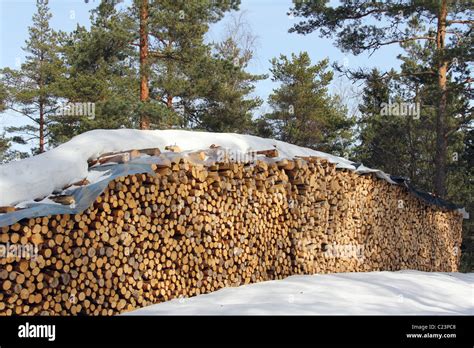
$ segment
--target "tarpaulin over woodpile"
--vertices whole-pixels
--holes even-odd
[[[275,150],[276,157],[271,160],[316,157],[335,164],[337,169],[347,169],[362,175],[373,174],[379,178],[393,184],[405,186],[409,192],[425,202],[448,209],[461,211],[466,218],[465,210],[454,204],[447,202],[428,193],[417,190],[404,178],[391,176],[383,171],[366,167],[362,164],[340,157],[275,140],[232,133],[218,133],[171,130],[141,131],[137,130],[119,129],[121,130],[94,130],[75,137],[68,142],[40,155],[0,166],[0,206],[14,206],[19,210],[0,214],[0,227],[12,224],[22,219],[61,214],[78,214],[88,208],[106,188],[109,182],[118,177],[141,173],[154,173],[150,165],[178,155],[174,151],[164,152],[161,157],[145,156],[130,160],[126,163],[112,164],[90,167],[90,160],[98,157],[105,153],[154,148],[165,149],[171,145],[179,149],[181,158],[188,158],[197,151],[202,150],[205,154],[201,164],[209,165],[222,160],[222,153],[229,154],[229,159],[237,161],[247,158],[249,153],[267,150]],[[47,197],[54,193],[72,196],[74,203],[67,205],[55,203]],[[73,186],[65,190],[61,189],[86,178],[90,178],[90,184],[82,186]],[[253,159],[266,159],[261,154]],[[211,149],[221,149],[220,154]]]
[[[78,214],[89,208],[92,204],[102,193],[111,181],[118,177],[142,173],[154,174],[149,164],[143,163],[126,163],[120,164],[101,166],[90,170],[102,174],[99,180],[93,183],[65,192],[74,197],[74,204],[66,205],[59,204],[52,201],[45,202],[35,202],[25,203],[26,207],[22,209],[8,213],[0,214],[0,227],[11,225],[23,219],[62,214]]]

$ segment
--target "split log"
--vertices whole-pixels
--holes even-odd
[[[56,196],[51,196],[48,198],[55,202],[64,205],[68,205],[75,204],[75,198],[71,195],[54,195]]]
[[[12,212],[18,210],[13,206],[0,206],[0,214],[3,213],[7,213]]]

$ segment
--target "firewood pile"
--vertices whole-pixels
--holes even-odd
[[[184,298],[214,291],[221,288],[281,278],[296,274],[414,269],[426,271],[456,271],[459,265],[462,217],[458,212],[428,205],[409,194],[403,187],[390,184],[370,174],[359,175],[347,170],[340,170],[327,161],[313,157],[281,159],[272,150],[259,153],[256,161],[247,163],[227,161],[209,164],[199,163],[204,157],[201,152],[187,158],[174,157],[169,163],[151,165],[156,175],[140,174],[122,177],[110,182],[108,187],[89,209],[78,215],[62,215],[34,218],[1,228],[0,241],[2,245],[35,245],[38,255],[29,257],[10,256],[0,258],[0,315],[112,315],[175,298]]]

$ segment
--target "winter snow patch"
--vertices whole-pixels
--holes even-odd
[[[269,281],[237,287],[222,289],[212,293],[184,299],[178,299],[142,308],[125,314],[126,315],[474,315],[474,274],[425,272],[415,271],[391,272],[343,273],[336,274],[292,276],[282,280]]]
[[[277,149],[281,158],[293,158],[297,156],[316,156],[337,164],[338,168],[344,168],[355,170],[360,173],[373,172],[378,176],[393,183],[388,175],[380,171],[360,166],[356,167],[353,162],[346,159],[321,152],[275,140],[233,133],[217,133],[177,130],[141,130],[120,129],[116,130],[94,130],[84,133],[57,147],[44,153],[18,161],[11,162],[0,166],[0,206],[9,206],[41,197],[46,197],[54,191],[86,178],[88,174],[88,160],[96,158],[105,153],[125,151],[136,149],[158,148],[162,150],[168,145],[178,145],[182,151],[206,150],[212,145],[217,145],[229,150],[236,155],[251,151]]]

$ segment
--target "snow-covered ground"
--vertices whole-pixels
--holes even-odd
[[[434,273],[414,271],[390,272],[342,273],[337,274],[294,276],[282,280],[270,281],[230,288],[225,288],[215,292],[190,298],[182,298],[150,306],[127,313],[124,315],[345,315],[474,315],[474,273],[465,274],[459,273]]]

